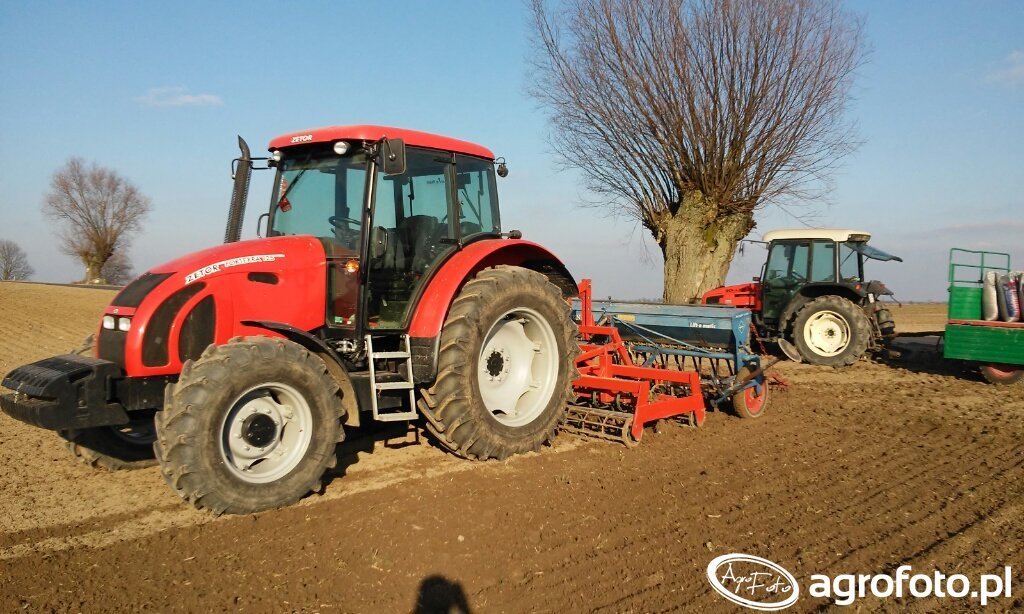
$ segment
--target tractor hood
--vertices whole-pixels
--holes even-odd
[[[317,239],[307,236],[286,236],[251,240],[224,244],[195,252],[153,268],[149,273],[158,274],[170,274],[179,279],[179,284],[188,285],[201,279],[207,281],[212,278],[233,273],[261,272],[279,274],[290,269],[308,270],[325,266],[325,255],[322,245]]]
[[[124,288],[106,309],[97,336],[98,357],[122,367],[127,375],[134,377],[172,375],[178,373],[185,361],[198,358],[210,344],[220,345],[237,336],[270,334],[253,322],[273,322],[309,331],[324,326],[326,314],[326,260],[324,248],[317,238],[309,236],[283,236],[223,244],[193,253],[153,268]]]

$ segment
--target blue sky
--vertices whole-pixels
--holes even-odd
[[[659,297],[662,283],[660,254],[636,224],[578,207],[586,198],[575,173],[556,169],[546,116],[526,94],[529,14],[522,2],[361,2],[226,3],[0,2],[0,238],[14,239],[25,249],[40,281],[69,281],[80,276],[79,263],[59,252],[51,223],[38,212],[51,175],[70,155],[96,161],[132,179],[152,200],[155,208],[130,252],[137,271],[221,241],[230,191],[229,162],[237,154],[236,133],[260,151],[278,133],[331,124],[378,123],[436,132],[482,143],[509,160],[510,176],[502,181],[503,225],[552,248],[577,277],[594,277],[596,292],[624,298]],[[858,79],[851,117],[858,123],[863,146],[840,167],[830,199],[801,209],[816,226],[854,226],[874,232],[876,245],[903,256],[906,262],[877,265],[868,272],[887,281],[901,299],[944,299],[947,250],[953,246],[1011,251],[1019,268],[1024,268],[1020,237],[1024,227],[1024,2],[1008,1],[852,2],[849,7],[864,14],[871,54]],[[254,236],[255,217],[268,206],[270,181],[267,173],[255,176],[243,236]],[[754,275],[765,252],[755,248],[736,260],[729,281],[741,281]],[[766,208],[753,235],[798,224],[787,213]]]

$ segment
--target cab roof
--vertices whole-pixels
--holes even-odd
[[[345,126],[331,126],[305,130],[284,134],[271,140],[268,149],[272,151],[304,144],[340,141],[378,141],[384,137],[404,140],[406,145],[436,149],[485,158],[493,161],[495,157],[492,151],[482,146],[466,141],[429,133],[392,127],[373,125],[347,125]]]
[[[766,242],[781,240],[808,239],[825,239],[839,242],[852,241],[870,241],[871,234],[867,231],[848,229],[820,228],[803,228],[799,229],[786,229],[774,230],[766,233],[762,239]]]

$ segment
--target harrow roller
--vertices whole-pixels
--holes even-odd
[[[767,393],[764,371],[775,361],[762,365],[759,356],[749,351],[750,312],[730,307],[672,306],[637,303],[605,303],[594,309],[590,280],[583,280],[574,313],[581,334],[580,353],[575,362],[581,376],[573,382],[575,401],[568,408],[564,431],[634,445],[641,439],[645,425],[670,417],[683,417],[690,425],[701,426],[709,405],[714,408],[753,387],[758,398]]]

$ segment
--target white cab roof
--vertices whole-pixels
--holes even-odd
[[[871,234],[865,231],[850,229],[804,228],[798,229],[783,229],[770,231],[765,234],[763,238],[764,242],[770,242],[779,240],[796,239],[826,239],[841,242],[851,240],[851,236],[856,236],[856,240],[863,241],[869,241]]]

